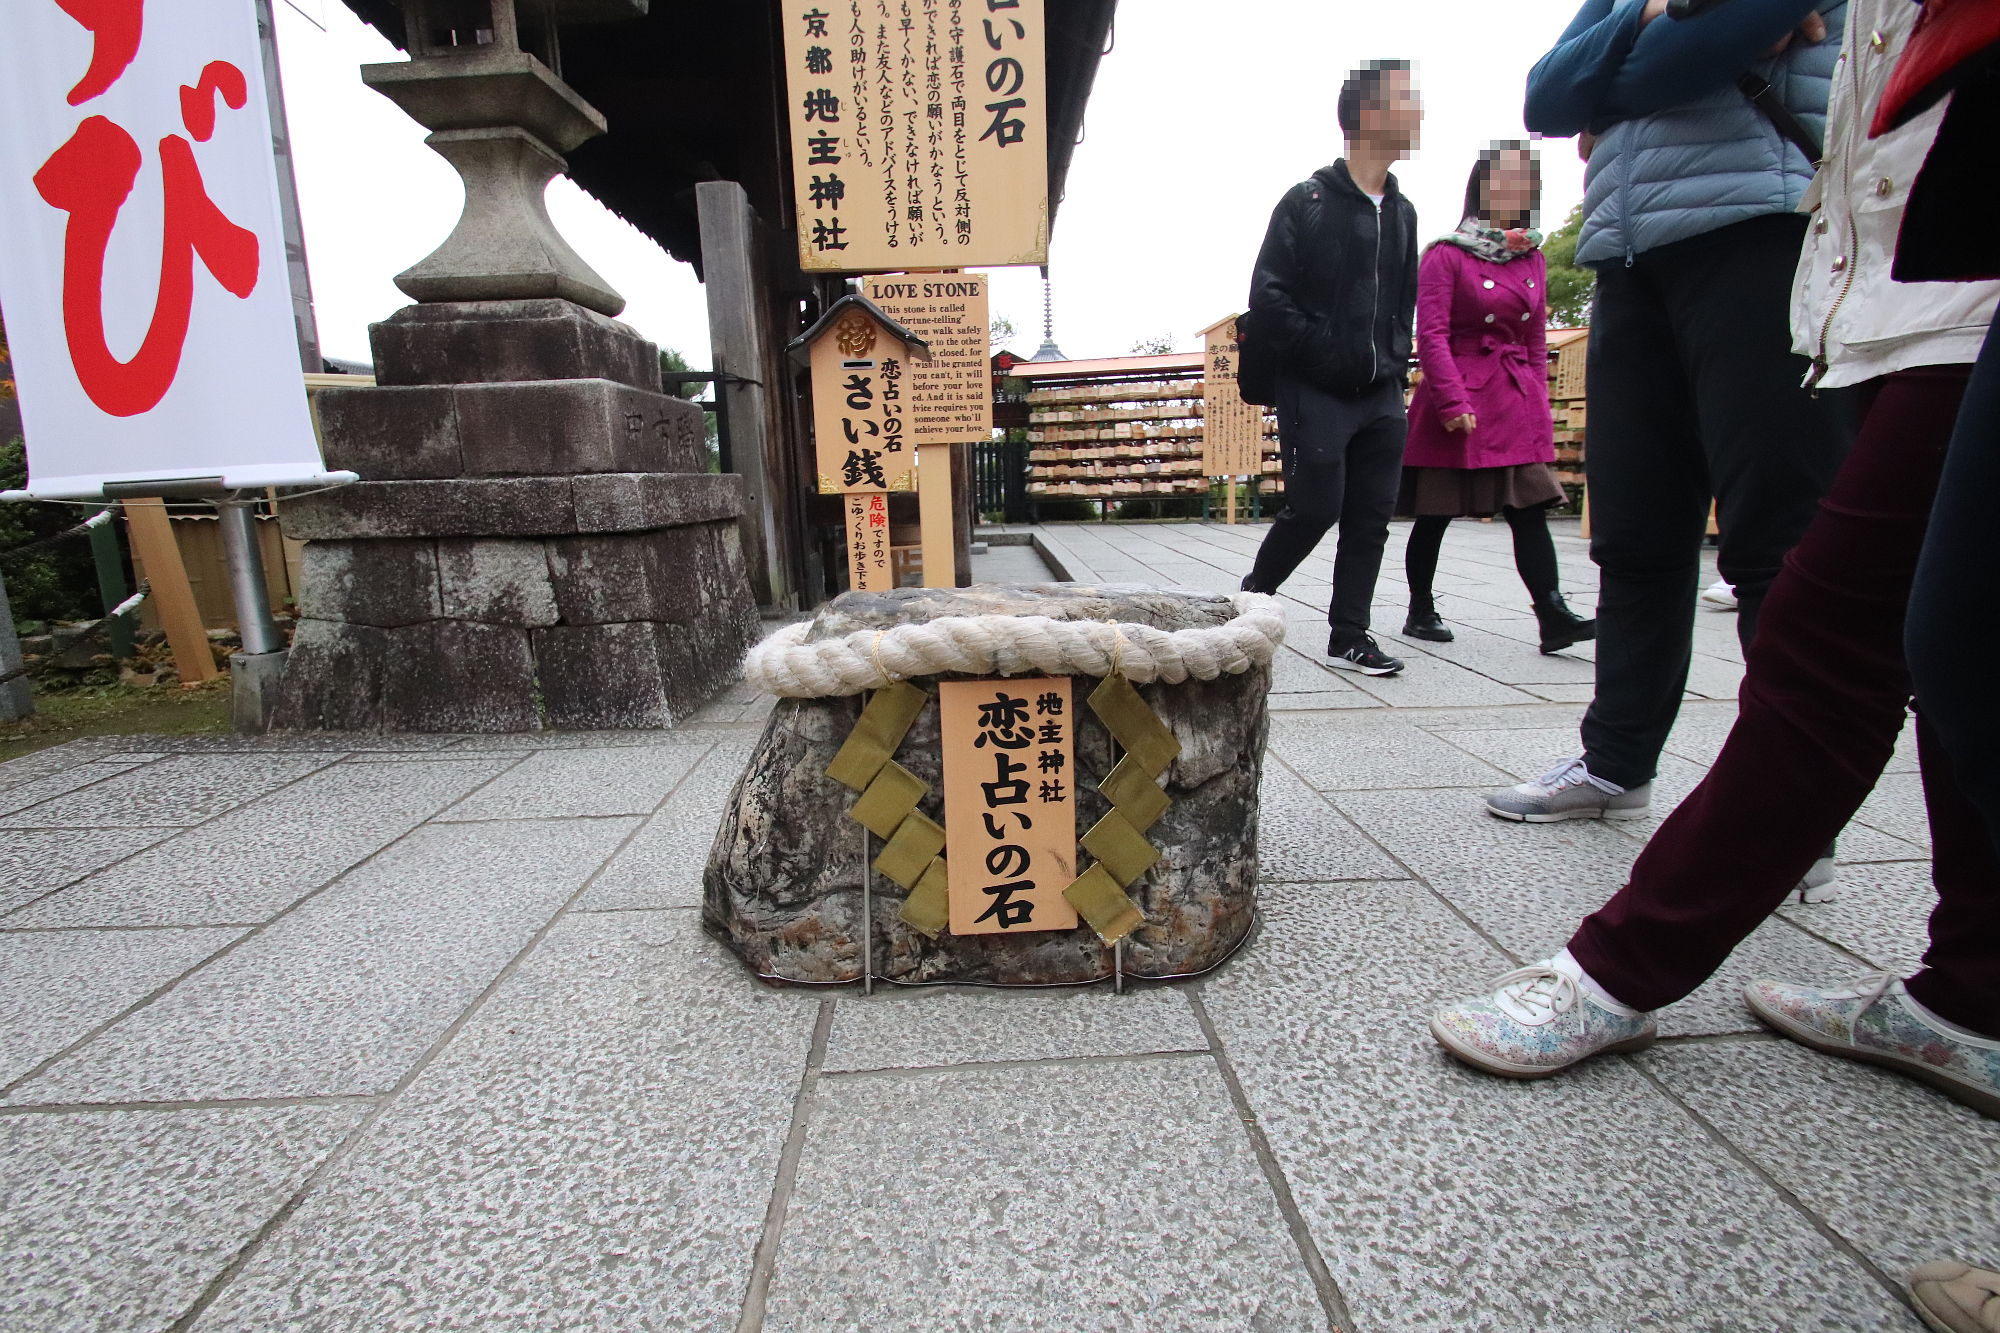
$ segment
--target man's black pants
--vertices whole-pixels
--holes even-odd
[[[1274,593],[1336,523],[1340,525],[1329,613],[1334,640],[1347,646],[1367,633],[1374,592],[1400,481],[1407,422],[1401,391],[1393,381],[1382,382],[1354,397],[1341,397],[1282,375],[1277,384],[1279,435],[1286,501],[1259,550],[1248,587]]]
[[[1594,561],[1602,571],[1597,616],[1595,697],[1580,728],[1591,774],[1628,788],[1650,780],[1681,701],[1689,671],[1701,549],[1711,497],[1718,507],[1720,573],[1736,588],[1740,640],[1747,650],[1765,593],[1837,472],[1851,437],[1848,403],[1838,391],[1814,396],[1801,385],[1809,364],[1790,350],[1789,299],[1806,220],[1797,215],[1768,215],[1648,251],[1629,264],[1601,267],[1593,304],[1588,363],[1587,475]]]

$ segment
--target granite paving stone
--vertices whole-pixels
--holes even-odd
[[[1285,693],[1268,695],[1267,706],[1273,712],[1322,711],[1332,709],[1358,709],[1382,707],[1381,701],[1359,690],[1349,689],[1338,692]]]
[[[1492,976],[1505,962],[1418,884],[1287,886],[1268,903],[1265,938],[1201,987],[1205,1005],[1360,1333],[1548,1333],[1553,1329],[1657,1333],[1774,1328],[1793,1333],[1915,1329],[1890,1294],[1620,1057],[1595,1061],[1557,1079],[1523,1084],[1462,1068],[1437,1049],[1424,1024],[1429,1010],[1464,993],[1466,978]]]
[[[241,936],[241,930],[11,932],[0,935],[0,1087],[18,1080],[39,1064]]]
[[[59,770],[0,791],[0,814],[11,815],[140,767],[147,761],[100,759]]]
[[[452,821],[650,814],[702,757],[706,745],[649,745],[548,751],[534,754],[517,764],[508,773],[451,807],[439,818]]]
[[[718,744],[704,755],[658,811],[651,815],[633,839],[603,870],[575,906],[580,911],[644,908],[692,908],[701,905],[703,872],[720,823],[734,787],[755,748],[757,734],[746,731]]]
[[[33,828],[68,827],[94,828],[193,825],[306,775],[338,758],[337,753],[279,754],[252,753],[236,755],[180,755],[119,773],[79,789],[19,810],[0,821],[0,827]]]
[[[1108,986],[1047,991],[1003,991],[953,987],[882,991],[873,996],[843,995],[837,1002],[824,1067],[829,1072],[925,1067],[999,1061],[1021,1061],[1207,1050],[1209,1046],[1183,990],[1166,986],[1135,987],[1125,995],[1114,994]]]
[[[1501,820],[1484,813],[1473,793],[1465,803],[1412,799],[1403,792],[1338,793],[1331,798],[1355,823],[1524,963],[1547,957],[1566,945],[1584,916],[1597,909],[1622,886],[1639,847],[1630,838],[1595,820],[1533,825]],[[1711,980],[1686,999],[1659,1012],[1662,1034],[1691,1035],[1758,1030],[1739,997],[1743,984],[1759,976],[1841,974],[1853,970],[1854,960],[1774,917],[1745,940]],[[1468,992],[1486,985],[1498,971],[1464,979]]]
[[[1322,664],[1324,660],[1309,657],[1294,647],[1288,645],[1279,649],[1272,662],[1271,675],[1271,691],[1273,695],[1296,693],[1353,691],[1353,686],[1332,668]]]
[[[636,826],[636,819],[427,825],[13,1092],[13,1102],[115,1102],[377,1093],[389,1088]]]
[[[281,1108],[90,1112],[0,1117],[0,1198],[6,1201],[0,1241],[8,1281],[0,1286],[0,1329],[10,1333],[162,1333],[176,1321],[353,1129],[367,1109],[359,1106],[301,1106]]]
[[[10,924],[6,915],[46,894],[174,834],[173,828],[119,828],[111,829],[0,830],[0,929]]]
[[[1283,764],[1267,758],[1261,783],[1259,817],[1259,875],[1263,882],[1402,878],[1402,872],[1382,850],[1361,834],[1343,815]]]
[[[1788,905],[1778,910],[1786,919],[1856,955],[1873,966],[1906,974],[1914,971],[1928,945],[1928,920],[1937,900],[1928,861],[1911,863],[1843,864],[1835,887],[1836,897],[1833,902],[1809,905]]]
[[[1320,790],[1502,785],[1507,775],[1401,718],[1378,713],[1349,713],[1336,722],[1331,744],[1325,722],[1291,717],[1272,718],[1269,747],[1308,783]]]
[[[189,925],[263,922],[400,837],[508,766],[506,760],[472,759],[457,762],[425,758],[384,766],[343,764],[325,768],[262,799],[222,815],[0,921],[0,927]]]
[[[1396,675],[1379,677],[1354,675],[1355,685],[1395,708],[1426,707],[1448,704],[1520,703],[1535,702],[1534,696],[1446,660],[1399,646],[1394,654],[1406,662],[1405,670]]]
[[[863,1074],[822,1078],[770,1289],[764,1329],[771,1333],[847,1328],[875,1330],[1085,1328],[1169,1330],[1305,1330],[1327,1327],[1324,1315],[1212,1059],[1198,1055],[1099,1064],[975,1067],[902,1076]]]
[[[1928,851],[1931,845],[1928,820],[1920,775],[1911,772],[1885,773],[1856,816],[1857,821]]]
[[[1894,1279],[1920,1264],[1951,1256],[1990,1267],[1999,1262],[2000,1216],[2000,1122],[1986,1118],[1913,1080],[1887,1070],[1830,1057],[1772,1036],[1754,1041],[1658,1047],[1639,1058],[1673,1093],[1697,1105],[1722,1134]]]
[[[617,913],[565,917],[255,1256],[194,1327],[202,1333],[347,1333],[399,1328],[546,1331],[734,1328],[811,1041],[818,997],[748,984],[737,966],[701,937],[687,913]]]

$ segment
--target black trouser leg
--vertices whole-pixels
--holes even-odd
[[[1405,550],[1405,569],[1409,590],[1410,613],[1413,617],[1420,611],[1434,611],[1434,581],[1445,534],[1451,519],[1443,516],[1421,516],[1415,519]]]
[[[1800,386],[1807,363],[1790,352],[1789,287],[1805,220],[1773,214],[1641,254],[1633,267],[1607,266],[1599,275],[1589,356],[1590,433],[1586,457],[1593,521],[1592,558],[1600,567],[1595,697],[1581,729],[1592,774],[1627,787],[1650,781],[1687,681],[1702,534],[1712,493],[1721,509],[1722,566],[1748,612],[1738,633],[1753,633],[1756,611],[1786,552],[1799,538],[1846,451],[1843,405],[1828,394],[1816,400]]]
[[[1369,633],[1372,605],[1393,511],[1400,485],[1402,457],[1407,433],[1407,418],[1399,389],[1387,384],[1366,399],[1368,418],[1350,438],[1347,451],[1347,484],[1342,506],[1329,618],[1335,642],[1350,645]]]
[[[1510,527],[1517,571],[1533,602],[1560,590],[1558,562],[1544,507],[1524,509],[1509,508],[1503,511]]]
[[[1327,408],[1338,400],[1282,375],[1277,382],[1277,408],[1284,503],[1259,549],[1248,585],[1261,592],[1275,593],[1340,517],[1346,483],[1346,446],[1351,424]]]
[[[1980,352],[1956,422],[1911,594],[1906,637],[1909,664],[1920,709],[1942,746],[1960,791],[1982,817],[1996,851],[2000,853],[2000,708],[1994,704],[1994,668],[1987,636],[2000,621],[2000,577],[1996,577],[1991,554],[1993,497],[2000,494],[2000,323]],[[2000,938],[2000,920],[1987,918],[1988,938]]]

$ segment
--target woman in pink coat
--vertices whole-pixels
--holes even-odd
[[[1555,455],[1547,384],[1545,259],[1533,223],[1539,203],[1538,161],[1525,144],[1505,143],[1483,151],[1468,181],[1462,224],[1427,249],[1420,263],[1416,327],[1417,352],[1423,375],[1411,401],[1398,514],[1416,519],[1404,556],[1411,597],[1405,636],[1440,643],[1454,638],[1434,608],[1433,583],[1444,532],[1453,517],[1505,515],[1512,531],[1516,566],[1534,605],[1544,654],[1593,638],[1595,624],[1570,612],[1559,590],[1557,561],[1545,509],[1565,498],[1549,466]]]

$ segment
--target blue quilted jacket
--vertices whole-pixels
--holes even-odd
[[[1628,263],[1638,253],[1761,215],[1797,211],[1814,167],[1743,94],[1734,81],[1747,68],[1765,77],[1797,118],[1821,138],[1847,0],[1728,0],[1687,20],[1658,19],[1640,29],[1644,0],[1587,0],[1555,48],[1536,65],[1528,80],[1527,128],[1550,137],[1569,137],[1587,130],[1597,135],[1585,174],[1585,217],[1576,257],[1581,264]],[[1830,36],[1816,45],[1799,40],[1773,61],[1758,57],[1816,8],[1826,20]]]

